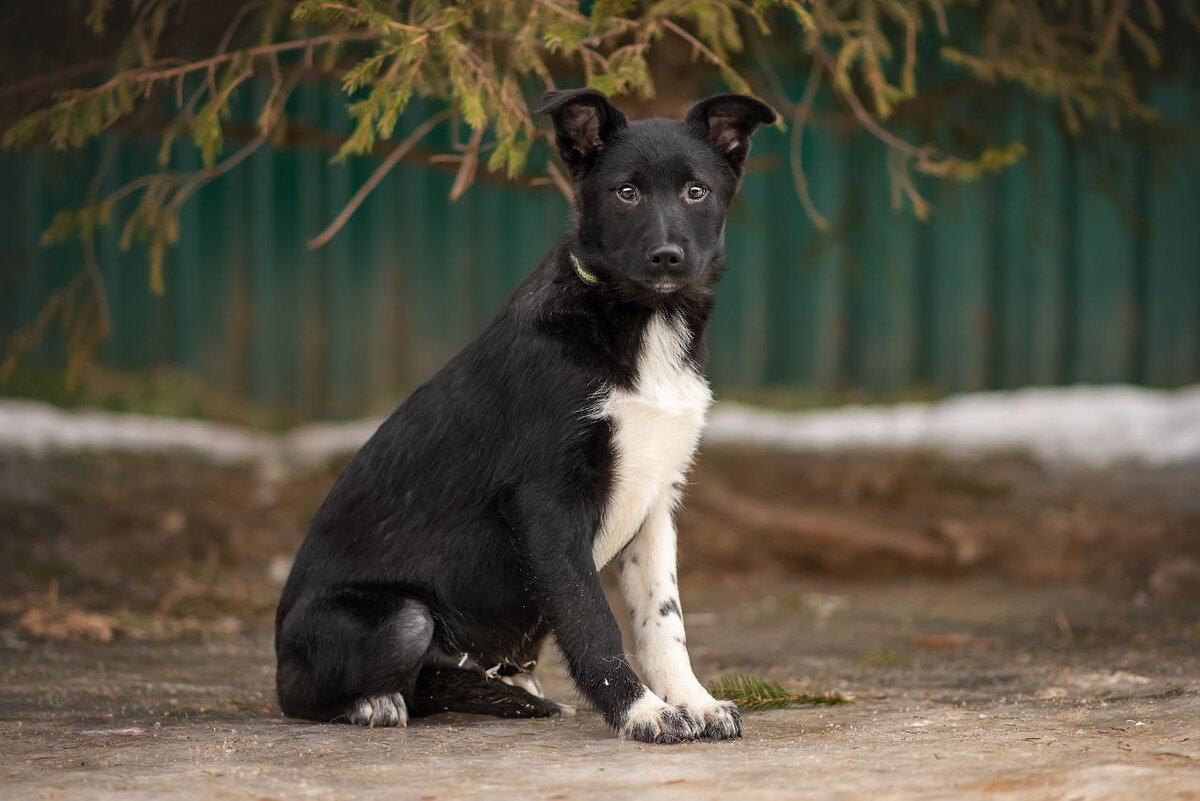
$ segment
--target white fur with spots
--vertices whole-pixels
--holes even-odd
[[[616,460],[614,485],[592,553],[598,570],[619,554],[620,587],[632,614],[636,653],[649,691],[636,705],[640,718],[663,714],[664,708],[681,708],[698,724],[703,736],[722,738],[741,736],[741,725],[735,705],[715,700],[695,677],[690,663],[676,577],[677,555],[673,512],[701,436],[712,395],[706,380],[687,359],[690,335],[680,321],[656,314],[648,326],[639,359],[634,389],[612,391],[599,405],[595,413],[612,421]]]

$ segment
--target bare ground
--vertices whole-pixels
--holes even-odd
[[[696,583],[684,589],[694,655],[702,677],[734,670],[765,674],[813,690],[837,689],[854,697],[852,705],[749,712],[741,742],[656,746],[617,741],[592,711],[549,721],[503,721],[465,716],[441,716],[418,721],[404,731],[285,722],[272,708],[270,642],[266,634],[227,635],[165,643],[58,643],[2,652],[4,680],[0,687],[0,795],[10,799],[105,798],[508,798],[835,798],[1200,799],[1200,627],[1195,620],[1102,598],[1084,590],[1017,590],[991,582],[859,583],[844,581]],[[555,659],[544,659],[550,693],[569,699],[569,685]]]
[[[723,449],[706,453],[698,466],[681,523],[684,602],[697,671],[706,681],[734,671],[764,675],[802,690],[845,692],[854,704],[747,713],[744,741],[655,747],[615,740],[591,710],[560,720],[511,722],[450,715],[419,721],[407,730],[367,730],[284,721],[273,708],[269,619],[287,560],[334,471],[271,481],[251,471],[145,457],[0,457],[0,798],[504,798],[646,797],[651,798],[1200,798],[1200,469],[1049,472],[1021,458],[961,464],[923,455],[796,456]],[[574,694],[550,653],[542,661],[551,694],[569,701]]]
[[[774,575],[999,577],[1022,584],[1080,583],[1127,597],[1141,593],[1168,602],[1200,594],[1200,465],[1162,469],[1127,468],[1103,471],[1051,471],[1021,457],[955,462],[926,454],[796,454],[711,447],[701,454],[679,519],[682,575]],[[242,631],[270,620],[281,579],[311,517],[336,474],[337,465],[296,476],[265,476],[251,467],[227,468],[179,458],[84,453],[43,458],[0,452],[0,627],[32,609],[53,606],[58,617],[70,610],[115,616],[114,631],[133,637],[167,638],[192,631]]]

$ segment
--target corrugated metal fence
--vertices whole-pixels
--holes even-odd
[[[1008,135],[1028,139],[1029,158],[1000,176],[969,183],[924,182],[937,212],[926,224],[892,210],[883,147],[865,136],[812,132],[803,151],[813,196],[833,227],[823,235],[804,217],[791,180],[787,135],[768,129],[756,138],[753,167],[729,221],[729,264],[711,334],[712,377],[720,390],[779,388],[819,396],[889,397],[1035,384],[1129,381],[1170,387],[1200,380],[1200,153],[1194,134],[1200,113],[1195,80],[1155,90],[1153,100],[1181,136],[1093,134],[1075,140],[1059,131],[1053,109],[1017,96],[996,115]],[[336,214],[375,165],[367,159],[331,167],[326,151],[296,149],[262,152],[200,193],[184,212],[181,243],[168,257],[165,297],[150,294],[145,252],[120,253],[115,231],[102,235],[100,255],[111,294],[115,331],[102,350],[104,363],[130,370],[165,365],[191,370],[215,387],[302,416],[355,414],[395,399],[424,379],[485,325],[506,296],[558,237],[568,217],[559,193],[478,182],[457,205],[446,200],[453,176],[421,165],[401,164],[330,244],[314,254],[303,243]],[[76,246],[41,249],[38,237],[58,208],[82,202],[99,146],[83,153],[0,155],[0,334],[30,323],[51,290],[63,284],[80,263]],[[336,129],[345,125],[343,98],[316,86],[300,89],[293,111],[299,122]],[[152,167],[158,143],[133,140],[121,143],[106,183],[110,189]],[[52,341],[34,358],[57,359]],[[188,145],[177,146],[180,159],[197,159]]]

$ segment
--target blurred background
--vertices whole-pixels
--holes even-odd
[[[836,785],[847,799],[972,792],[1036,799],[1070,786],[1082,797],[1182,797],[1195,789],[1200,688],[1200,17],[1192,0],[582,0],[47,0],[0,3],[0,676],[0,767],[8,797],[288,797],[300,786],[370,798],[420,786],[453,798],[511,796],[537,782],[547,797],[735,797],[749,786],[765,797],[797,798],[800,763],[812,795]],[[728,225],[728,261],[709,335],[715,404],[679,518],[682,598],[697,675],[706,683],[743,674],[774,681],[787,704],[840,704],[759,713],[746,703],[747,739],[733,760],[679,748],[668,761],[601,736],[596,715],[552,723],[462,721],[403,734],[285,725],[274,704],[271,618],[294,552],[338,470],[388,413],[478,333],[570,224],[569,186],[532,107],[546,88],[585,85],[605,90],[630,117],[682,115],[694,100],[725,90],[755,93],[781,112],[780,125],[759,130]],[[573,697],[564,669],[549,651],[538,669],[553,697]],[[620,747],[621,769],[598,774],[594,762]]]
[[[1081,583],[1138,599],[1189,597],[1200,575],[1200,404],[1200,278],[1200,65],[1192,4],[1056,3],[574,3],[220,2],[59,2],[9,5],[0,14],[0,187],[0,333],[6,344],[0,381],[6,610],[25,635],[174,632],[263,625],[300,534],[340,465],[392,408],[479,332],[570,223],[569,189],[530,106],[547,86],[600,86],[633,116],[682,114],[693,100],[729,88],[756,93],[781,111],[781,125],[760,130],[728,226],[728,265],[709,336],[717,406],[681,524],[685,572],[702,576],[984,577],[1046,585]]]
[[[786,8],[770,12],[771,34],[740,18],[727,22],[746,42],[726,56],[751,89],[781,109],[786,124],[758,133],[744,186],[728,222],[729,265],[712,329],[711,377],[719,395],[796,404],[940,397],[947,393],[1084,382],[1179,387],[1200,379],[1200,184],[1197,180],[1197,64],[1192,18],[1170,5],[1166,21],[1140,9],[1129,18],[1156,48],[1150,60],[1128,36],[1110,46],[1115,62],[1093,69],[1097,54],[1019,49],[1039,28],[966,3],[939,32],[939,4],[915,4],[876,21],[877,46],[893,48],[880,80],[862,55],[844,54],[849,96],[819,74],[806,30]],[[343,209],[388,153],[381,141],[368,153],[339,151],[355,127],[340,79],[356,62],[349,43],[331,60],[299,71],[271,138],[161,214],[175,225],[153,276],[149,266],[157,232],[124,227],[140,208],[138,192],[125,192],[89,237],[105,298],[103,333],[89,328],[89,290],[63,297],[85,260],[77,226],[55,215],[85,208],[146,175],[203,170],[206,146],[187,134],[206,105],[204,71],[147,84],[157,92],[64,151],[50,122],[0,153],[4,235],[0,241],[0,337],[42,328],[10,353],[3,386],[10,393],[279,424],[384,412],[426,378],[478,332],[568,225],[568,202],[547,173],[546,122],[527,118],[530,153],[514,179],[473,164],[465,184],[462,167],[472,131],[460,114],[421,137],[326,245],[306,246]],[[116,3],[98,35],[88,30],[89,3],[58,2],[63,14],[50,24],[22,3],[6,11],[3,108],[8,126],[51,101],[54,91],[103,83],[106,55],[152,12]],[[591,76],[594,84],[621,89],[630,114],[681,115],[692,100],[727,87],[730,79],[688,40],[660,28],[645,57],[655,95],[621,73]],[[217,110],[226,158],[253,142],[274,83],[266,63],[244,75],[217,75],[233,84]],[[169,10],[159,48],[198,58],[244,5],[225,2],[202,20]],[[833,57],[872,33],[839,34],[836,25],[863,24],[867,12],[815,7]],[[1051,3],[1042,26],[1063,36],[1106,35],[1108,16],[1074,18]],[[392,137],[399,142],[446,105],[432,90],[407,106]],[[893,96],[886,117],[873,109],[866,119],[903,141],[897,148],[864,125],[846,104]],[[1017,67],[974,72],[944,57],[953,47]],[[547,61],[561,87],[584,83],[576,59]],[[262,25],[255,5],[229,37],[234,44],[250,44]],[[1062,72],[1063,88],[1036,84],[1039,59]],[[919,25],[908,87],[904,24]],[[1069,94],[1088,80],[1110,82],[1079,101]],[[307,56],[287,51],[273,68],[295,69]],[[86,371],[63,381],[63,368],[73,354]],[[30,31],[55,37],[54,47],[32,47]],[[520,93],[535,100],[540,91],[535,74]],[[912,155],[929,147],[933,169]]]

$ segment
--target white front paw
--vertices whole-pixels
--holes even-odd
[[[689,712],[689,716],[701,722],[702,729],[700,736],[707,739],[725,740],[741,738],[743,733],[741,717],[737,707],[732,701],[719,701],[706,693],[701,697],[685,701],[680,705]]]
[[[647,689],[643,696],[629,708],[619,730],[621,737],[649,743],[670,744],[694,740],[701,736],[704,729],[704,723],[689,713],[685,707],[667,704]]]

